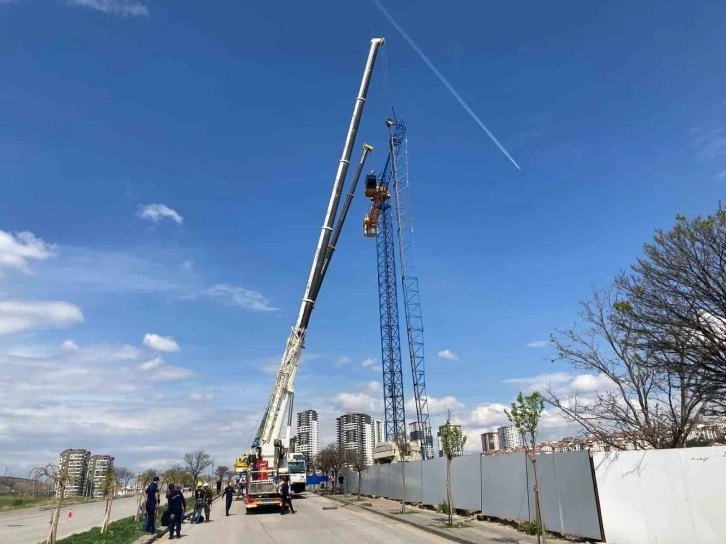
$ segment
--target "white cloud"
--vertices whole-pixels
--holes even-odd
[[[79,346],[74,342],[71,340],[65,340],[61,345],[61,349],[65,351],[75,352],[79,350]]]
[[[503,380],[503,383],[525,386],[525,389],[532,391],[542,391],[550,387],[557,387],[572,380],[572,376],[570,374],[563,372],[557,372],[555,373],[543,374],[531,377],[519,378],[512,378]]]
[[[208,393],[193,393],[189,395],[189,400],[197,402],[202,401],[212,400],[214,397],[212,394]]]
[[[491,403],[478,406],[470,413],[467,423],[477,425],[488,427],[495,426],[500,426],[508,424],[508,420],[504,411],[507,407],[498,403]]]
[[[189,271],[191,271],[192,270],[194,261],[190,259],[191,260],[185,260],[182,265],[182,270]]]
[[[146,371],[155,370],[167,364],[161,357],[156,357],[146,362],[141,364],[139,367],[140,370]]]
[[[138,2],[131,0],[64,0],[70,5],[90,8],[104,13],[116,15],[123,17],[134,16],[142,16],[146,17],[150,14],[147,6]]]
[[[219,301],[228,306],[236,306],[248,309],[260,311],[272,311],[278,309],[271,306],[269,300],[260,293],[256,291],[225,284],[217,284],[208,289],[206,293],[211,299]]]
[[[552,343],[548,340],[536,340],[538,341],[534,341],[527,344],[526,347],[535,348],[540,348],[549,346]]]
[[[180,348],[177,342],[171,336],[167,337],[163,337],[152,333],[147,333],[143,339],[143,344],[152,350],[160,352],[179,352]]]
[[[252,381],[256,376],[247,377],[242,384],[228,381],[210,382],[213,376],[195,375],[193,380],[168,382],[192,371],[169,366],[163,361],[143,359],[143,352],[133,346],[105,344],[82,346],[76,351],[63,351],[54,346],[32,344],[32,336],[26,352],[44,355],[18,356],[0,352],[0,466],[7,467],[15,474],[28,473],[31,468],[52,462],[63,449],[78,444],[92,451],[114,455],[118,464],[135,470],[141,467],[162,469],[168,464],[180,462],[190,443],[203,443],[206,450],[217,459],[234,459],[239,453],[239,443],[230,443],[229,436],[248,437],[255,430],[260,411],[270,390]],[[178,441],[179,425],[169,425],[170,420],[183,425],[185,441]],[[218,389],[221,398],[208,398]],[[138,368],[143,363],[150,363],[145,371]],[[154,437],[153,446],[149,446],[149,435]],[[237,393],[242,389],[246,392],[241,398]],[[224,397],[233,398],[226,404]]]
[[[372,367],[377,370],[376,366],[377,360],[376,358],[369,358],[371,357],[364,359],[361,364],[364,368]]]
[[[457,412],[464,409],[464,405],[453,396],[447,396],[440,398],[432,397],[428,396],[428,407],[430,416],[446,415],[449,410],[452,412]],[[413,409],[415,412],[415,401],[414,403]]]
[[[137,215],[142,218],[157,223],[165,218],[169,218],[179,225],[183,224],[183,217],[174,210],[163,204],[149,204],[140,206]]]
[[[34,301],[6,300],[0,302],[0,335],[40,329],[61,328],[82,322],[84,318],[82,312],[76,305],[61,301]]]
[[[348,357],[344,356],[339,358],[335,361],[335,366],[341,367],[347,365],[352,360]]]
[[[446,349],[438,352],[438,357],[444,359],[450,360],[452,361],[456,361],[458,360],[458,356],[450,350]]]
[[[26,273],[30,273],[29,260],[45,260],[57,256],[57,251],[56,246],[46,243],[29,232],[20,232],[14,235],[10,233],[0,230],[0,277],[4,277],[4,269],[14,269]]]
[[[376,419],[379,419],[383,409],[383,404],[381,399],[373,397],[365,393],[360,392],[358,393],[338,393],[332,400],[334,405],[341,410],[346,411],[352,411],[365,413],[370,415]]]

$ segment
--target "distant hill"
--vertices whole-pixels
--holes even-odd
[[[44,491],[46,492],[50,490],[52,486],[48,484],[42,484],[36,483],[32,480],[26,478],[22,478],[7,476],[2,476],[0,479],[0,495],[20,495],[31,494],[34,488],[37,495]]]

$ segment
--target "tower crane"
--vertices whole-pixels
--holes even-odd
[[[348,210],[354,189],[366,158],[372,147],[365,145],[346,203],[334,228],[335,221],[352,152],[365,103],[373,68],[379,48],[385,43],[383,38],[371,39],[371,44],[360,87],[355,103],[352,117],[339,163],[323,224],[296,322],[291,330],[272,391],[247,459],[247,480],[245,502],[247,508],[253,508],[261,505],[280,504],[278,481],[279,474],[286,472],[286,456],[289,444],[295,378],[315,302],[331,260]],[[282,439],[281,433],[286,418],[287,422],[286,438]],[[260,469],[252,472],[252,466]]]
[[[375,175],[366,177],[365,195],[373,201],[370,210],[364,219],[364,236],[376,238],[378,275],[386,440],[392,440],[398,432],[406,432],[398,307],[398,301],[395,258],[395,243],[392,198],[395,204],[397,233],[407,335],[415,399],[418,441],[421,447],[421,455],[424,460],[433,458],[433,440],[430,426],[425,377],[422,313],[414,257],[413,228],[408,175],[406,125],[394,112],[393,117],[386,120],[389,133],[389,152],[383,171],[377,179]],[[392,184],[393,195],[389,192]]]

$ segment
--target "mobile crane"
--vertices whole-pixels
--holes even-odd
[[[296,322],[291,331],[272,392],[252,446],[247,456],[246,490],[244,500],[247,510],[261,506],[281,505],[279,489],[280,476],[288,473],[287,465],[294,393],[294,383],[312,311],[323,280],[327,271],[359,177],[368,154],[372,148],[366,143],[345,204],[334,228],[334,223],[338,208],[370,81],[378,50],[385,43],[383,38],[371,39],[371,44],[360,88],[355,103],[351,120],[322,228]],[[280,438],[285,415],[287,415],[287,427],[285,439]]]

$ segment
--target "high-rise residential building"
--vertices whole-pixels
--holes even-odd
[[[481,433],[482,451],[486,453],[500,450],[500,445],[499,436],[497,431]]]
[[[320,450],[319,443],[319,424],[317,411],[313,410],[305,410],[297,413],[297,420],[295,442],[295,451],[303,454],[307,465],[309,466],[311,462],[318,454]]]
[[[95,498],[102,498],[104,495],[106,479],[113,466],[114,457],[108,455],[95,455],[90,456],[86,478],[86,495]]]
[[[373,426],[374,428],[374,447],[381,443],[385,442],[385,429],[384,422],[380,420],[374,420]]]
[[[498,427],[498,433],[499,445],[501,450],[512,450],[523,445],[523,442],[521,434],[513,425]]]
[[[337,445],[339,449],[343,451],[349,450],[364,454],[367,465],[373,464],[373,454],[375,438],[374,425],[374,420],[367,414],[349,412],[341,416],[336,419]]]
[[[289,452],[291,453],[295,453],[296,451],[297,436],[295,435],[290,438],[289,448]]]
[[[83,449],[68,449],[61,452],[59,460],[59,468],[62,470],[67,470],[69,477],[69,481],[64,492],[66,496],[83,496],[86,491],[86,481],[90,457],[90,451]],[[56,494],[60,493],[60,489],[56,489]]]
[[[440,426],[437,435],[437,442],[438,456],[443,458],[444,454],[441,437],[442,435],[442,429],[446,426]],[[460,433],[463,433],[461,425],[450,424],[452,427],[457,428]],[[462,447],[458,452],[454,452],[456,456],[461,456],[465,454]]]
[[[424,430],[425,425],[422,425],[417,421],[409,424],[410,429],[409,438],[411,442],[419,443],[422,453],[426,447],[431,452],[431,456],[433,456],[433,442],[431,428],[429,427]]]

